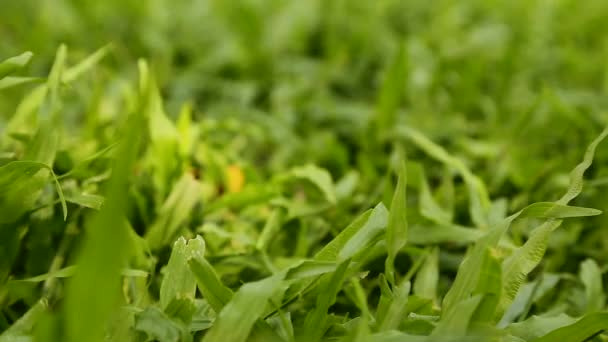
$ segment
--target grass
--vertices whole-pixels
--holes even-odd
[[[608,149],[603,141],[608,133],[608,43],[605,27],[608,5],[606,1],[357,1],[337,0],[147,1],[23,1],[0,4],[0,252],[0,341],[520,341],[607,341],[606,281],[608,240],[605,193],[608,176]]]

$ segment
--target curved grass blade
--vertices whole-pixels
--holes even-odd
[[[514,299],[521,285],[524,281],[527,275],[539,264],[546,250],[549,238],[552,232],[562,224],[560,219],[551,218],[540,226],[534,229],[525,244],[513,252],[509,257],[505,259],[502,265],[503,271],[503,294],[497,313],[500,317]],[[570,183],[566,193],[555,203],[559,206],[565,206],[582,191],[583,177],[584,173],[592,163],[596,149],[600,142],[608,136],[608,127],[588,146],[582,162],[575,167],[570,174]],[[580,213],[580,210],[573,210],[564,208],[556,209],[556,207],[548,211],[554,216],[558,212],[564,213],[567,211]],[[558,215],[560,218],[564,215]]]
[[[0,341],[4,342],[8,342],[26,340],[31,340],[26,336],[30,335],[36,324],[40,318],[48,309],[49,304],[47,299],[43,298],[35,303],[27,312],[12,325],[0,335]]]
[[[36,77],[9,77],[11,76],[0,79],[0,90],[22,85],[26,84],[43,82],[45,80],[44,78]]]
[[[337,201],[335,187],[330,173],[326,170],[312,164],[308,164],[308,165],[297,167],[291,170],[290,175],[296,178],[303,179],[307,180],[316,186],[321,192],[327,201],[328,203],[335,204]]]
[[[452,221],[452,214],[448,211],[442,208],[432,196],[427,179],[423,168],[421,166],[418,168],[419,172],[419,209],[422,216],[440,225],[449,225]]]
[[[467,187],[469,195],[470,205],[469,209],[471,217],[476,226],[482,229],[489,229],[488,217],[491,204],[487,190],[480,178],[473,174],[465,164],[459,159],[451,155],[444,149],[430,140],[420,132],[410,127],[399,127],[398,134],[405,137],[433,158],[458,171],[461,175]]]
[[[73,276],[76,272],[77,267],[73,265],[58,270],[54,272],[40,275],[23,279],[15,280],[10,280],[13,282],[32,282],[36,283],[45,281],[52,278],[65,278]]]
[[[504,329],[511,335],[520,338],[526,341],[532,341],[537,339],[550,332],[574,323],[577,320],[563,313],[558,315],[549,317],[541,316],[532,316],[524,321],[511,324]]]
[[[573,194],[580,193],[582,186],[582,176],[585,170],[590,166],[596,147],[608,134],[608,128],[599,137],[594,140],[587,150],[583,162],[576,167],[571,174],[571,189],[567,190],[567,195],[558,201],[556,206],[551,206],[548,211],[546,204],[533,204],[507,218],[498,224],[475,244],[465,257],[459,268],[456,278],[452,286],[444,298],[443,305],[445,314],[449,314],[460,301],[465,300],[472,294],[472,290],[479,279],[479,274],[483,258],[484,248],[494,248],[510,225],[512,221],[519,217],[538,216],[548,216],[549,220],[533,231],[527,242],[502,263],[503,274],[502,279],[502,293],[496,314],[498,319],[512,301],[525,277],[540,261],[544,252],[549,235],[562,221],[552,217],[567,217],[566,213],[578,215],[585,214],[597,214],[597,211],[589,211],[588,208],[578,209],[574,207],[566,207]]]
[[[0,167],[0,193],[4,194],[0,201],[0,211],[2,214],[0,218],[0,222],[10,222],[14,220],[31,208],[38,197],[37,192],[42,189],[47,179],[45,175],[40,175],[38,172],[43,169],[48,170],[53,179],[62,208],[64,221],[67,217],[67,206],[63,191],[61,186],[51,167],[45,163],[34,161],[14,161]]]
[[[103,59],[111,49],[111,43],[99,49],[75,65],[66,69],[61,77],[62,82],[67,83],[71,83],[83,74],[91,69]]]
[[[65,201],[76,204],[85,207],[98,210],[102,207],[105,200],[104,196],[89,194],[81,193],[83,194],[75,194],[66,196]]]
[[[599,215],[603,212],[597,209],[581,207],[571,206],[554,202],[536,202],[525,208],[520,217],[559,219],[564,218],[585,217]]]
[[[24,67],[30,60],[34,54],[28,51],[16,56],[12,57],[4,60],[5,61],[0,62],[0,79],[1,79],[19,69]]]
[[[588,314],[573,324],[554,330],[543,336],[532,341],[536,342],[541,342],[564,341],[581,342],[586,341],[590,338],[608,329],[608,312],[599,312],[597,313]]]
[[[100,158],[107,154],[116,147],[120,143],[115,142],[100,150],[94,153],[94,154],[79,162],[71,169],[67,172],[58,176],[58,179],[62,179],[70,176],[76,172],[83,169],[91,163],[99,158]]]

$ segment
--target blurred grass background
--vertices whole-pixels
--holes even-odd
[[[606,25],[608,5],[605,1],[544,0],[526,1],[349,1],[341,0],[319,1],[253,0],[231,1],[104,1],[27,0],[5,1],[0,17],[0,49],[6,57],[30,49],[37,54],[30,73],[43,76],[48,70],[59,42],[70,46],[70,55],[75,61],[111,41],[115,49],[104,67],[122,77],[134,77],[133,61],[140,56],[150,60],[171,115],[175,116],[184,102],[193,102],[197,114],[243,121],[263,121],[273,126],[269,136],[259,138],[274,145],[275,159],[293,159],[275,143],[288,140],[301,161],[317,161],[340,177],[355,162],[351,152],[366,143],[369,124],[378,110],[382,82],[401,47],[405,65],[396,102],[399,114],[396,119],[417,127],[452,150],[464,154],[477,166],[488,169],[487,180],[499,195],[512,186],[527,190],[546,181],[541,177],[577,161],[578,150],[605,122],[608,87],[608,41]],[[84,101],[117,87],[116,81],[96,86],[93,92],[79,92]],[[9,117],[17,97],[9,94],[0,103],[3,118]],[[97,78],[111,79],[107,74],[99,72]],[[561,158],[549,157],[557,150]]]
[[[258,192],[273,176],[309,162],[327,169],[336,182],[358,174],[355,188],[335,210],[289,222],[270,255],[309,256],[357,214],[381,200],[389,204],[395,181],[390,172],[400,141],[394,127],[412,126],[459,158],[487,184],[492,199],[506,198],[509,213],[535,201],[555,200],[568,183],[568,172],[580,160],[585,147],[608,122],[608,2],[603,0],[455,1],[241,0],[237,1],[133,0],[79,1],[51,0],[0,1],[0,60],[30,50],[36,56],[23,74],[46,77],[60,43],[68,45],[70,65],[110,42],[110,55],[75,84],[62,89],[62,129],[66,132],[53,167],[58,174],[69,171],[74,162],[114,142],[115,127],[136,105],[130,84],[137,82],[137,58],[148,59],[169,115],[180,130],[180,143],[189,152],[172,159],[174,150],[149,150],[137,165],[144,176],[132,184],[130,198],[135,204],[129,218],[139,234],[163,217],[162,205],[176,183],[184,194],[191,184],[176,182],[184,169],[201,170],[202,207],[212,213],[202,223],[202,215],[186,218],[185,227],[218,234],[208,239],[210,254],[250,251],[260,225],[272,214],[236,203],[236,215],[215,209],[230,205],[218,200],[230,186],[223,169],[237,164],[248,184]],[[591,256],[601,264],[608,262],[608,233],[600,229],[608,223],[605,215],[584,222],[572,220],[552,239],[544,271],[577,271],[580,261]],[[466,206],[466,190],[461,178],[415,148],[407,148],[408,159],[423,164],[435,196],[454,196],[456,223],[470,224]],[[15,268],[14,274],[25,277],[45,272],[65,227],[56,216],[49,224],[52,242],[28,238],[31,254]],[[608,150],[599,148],[586,188],[576,204],[608,211],[604,193],[608,178]],[[28,85],[0,93],[0,133],[7,133],[17,105]],[[260,277],[249,269],[215,264],[229,286]],[[442,249],[443,285],[448,283],[463,248]],[[178,119],[192,107],[195,135]],[[530,226],[514,227],[514,242],[524,241]],[[48,221],[31,226],[32,236],[44,236]],[[299,236],[298,243],[289,238],[306,228],[313,238]],[[161,266],[168,257],[166,250],[158,256]],[[410,213],[410,221],[423,220],[418,213]],[[233,234],[226,239],[216,225]],[[88,172],[104,170],[105,163]],[[454,189],[444,189],[454,178]]]

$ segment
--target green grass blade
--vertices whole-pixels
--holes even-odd
[[[333,239],[320,250],[315,256],[315,260],[336,261],[341,251],[351,238],[360,231],[365,228],[367,223],[371,220],[371,216],[374,210],[370,209],[360,215],[345,228]],[[384,209],[385,213],[386,209]]]
[[[137,315],[135,319],[134,326],[133,328],[137,331],[145,333],[149,340],[168,342],[176,342],[180,341],[180,329],[170,318],[157,308],[153,307],[150,307]]]
[[[474,315],[471,320],[471,322],[485,322],[492,323],[493,318],[499,301],[501,296],[501,259],[497,250],[493,249],[486,249],[483,256],[483,260],[480,271],[479,280],[476,288],[472,293],[483,295],[483,298],[479,304]]]
[[[299,167],[292,169],[291,174],[293,177],[307,180],[313,184],[321,191],[328,203],[335,204],[337,201],[335,187],[330,173],[325,170],[314,165],[309,164],[305,166]]]
[[[159,216],[146,233],[145,237],[151,249],[157,249],[164,245],[173,241],[179,231],[188,221],[192,210],[201,199],[200,192],[200,184],[189,174],[184,174],[176,184],[159,211]]]
[[[83,194],[73,194],[65,197],[65,201],[76,204],[81,206],[98,210],[102,207],[105,200],[104,196],[89,194],[81,193]]]
[[[107,54],[111,50],[111,45],[107,45],[102,47],[86,58],[84,59],[74,66],[67,68],[63,73],[61,77],[62,82],[67,83],[71,83],[85,73],[97,65]]]
[[[103,339],[105,324],[118,303],[121,275],[121,270],[125,265],[129,254],[128,247],[128,228],[121,219],[125,214],[128,203],[128,194],[129,182],[138,149],[139,136],[137,128],[141,126],[143,120],[140,112],[136,112],[130,118],[123,131],[124,135],[123,142],[119,147],[113,167],[112,176],[106,190],[106,204],[87,224],[87,234],[77,259],[79,271],[68,284],[64,309],[67,341],[99,341]]]
[[[379,325],[379,331],[386,331],[396,329],[404,318],[404,315],[411,287],[411,283],[408,281],[402,281],[402,283],[395,287],[393,293],[391,300],[384,315],[382,320]]]
[[[566,192],[557,202],[557,203],[566,205],[567,204],[581,193],[583,186],[583,178],[585,171],[592,165],[597,147],[608,135],[608,127],[606,127],[588,146],[585,152],[582,162],[577,165],[570,173],[570,181]]]
[[[605,294],[603,288],[602,271],[593,259],[587,259],[580,264],[580,276],[581,281],[585,287],[586,312],[589,313],[600,311],[604,309],[606,300]]]
[[[27,84],[35,83],[39,83],[45,80],[44,78],[34,77],[12,77],[11,76],[0,79],[0,90],[1,90],[22,85]]]
[[[41,118],[46,119],[56,120],[56,117],[58,110],[60,96],[59,94],[61,85],[61,79],[66,66],[67,52],[67,46],[62,44],[58,49],[53,66],[52,66],[46,85],[48,89],[48,94],[44,102],[41,107]]]
[[[525,208],[525,210],[521,213],[520,218],[528,217],[539,218],[552,218],[556,219],[592,216],[600,215],[602,211],[597,209],[581,207],[570,206],[553,202],[537,202]]]
[[[302,340],[314,342],[321,340],[327,328],[327,317],[330,306],[334,304],[338,293],[341,289],[350,261],[348,258],[338,266],[333,273],[324,275],[320,280],[320,284],[318,288],[319,294],[316,299],[316,303],[315,307],[306,317],[303,328]]]
[[[476,229],[454,225],[428,225],[412,224],[408,230],[408,240],[411,245],[428,245],[448,242],[455,243],[466,244],[477,240],[484,235],[484,232]]]
[[[258,240],[256,244],[256,248],[262,251],[266,251],[271,240],[280,230],[283,219],[283,211],[279,208],[275,208],[271,213],[266,222]]]
[[[48,178],[48,174],[42,174],[38,171],[44,170],[48,171],[54,181],[56,190],[62,207],[64,221],[67,217],[67,206],[63,191],[51,167],[45,163],[34,161],[15,161],[0,167],[0,191],[4,194],[0,201],[0,211],[1,215],[0,222],[11,222],[15,220],[26,211],[31,209],[38,197],[38,193],[46,183]]]
[[[176,299],[189,299],[194,300],[196,288],[196,280],[187,263],[189,259],[204,256],[205,247],[205,243],[202,237],[198,236],[194,239],[186,241],[182,236],[174,243],[172,252],[165,270],[165,274],[160,289],[160,303],[162,308],[166,309],[170,302]]]
[[[366,223],[351,236],[349,240],[345,242],[343,246],[338,252],[337,259],[341,261],[352,257],[356,254],[368,248],[383,231],[386,228],[389,214],[385,206],[380,202],[372,211]]]
[[[294,267],[289,268],[285,276],[285,280],[294,280],[307,278],[316,276],[331,272],[335,272],[337,267],[339,266],[337,263],[324,261],[307,260]]]
[[[435,301],[437,298],[437,290],[439,278],[439,249],[436,246],[429,251],[427,256],[416,276],[413,287],[413,293],[418,296],[431,299]]]
[[[0,63],[0,79],[1,79],[19,69],[24,67],[31,59],[34,53],[28,51],[16,56],[6,59]]]
[[[398,171],[398,182],[393,197],[389,214],[388,223],[386,234],[386,239],[388,254],[385,264],[385,270],[387,278],[391,284],[395,284],[395,275],[394,264],[395,258],[407,241],[408,234],[407,211],[406,186],[407,182],[407,171],[405,162],[402,162]]]
[[[492,229],[476,242],[476,244],[468,251],[459,267],[456,277],[451,287],[443,299],[443,308],[442,315],[451,315],[454,311],[460,302],[467,300],[471,296],[479,281],[485,253],[487,248],[491,248],[496,246],[503,235],[507,230],[511,222],[508,218]]]
[[[407,55],[404,43],[400,43],[397,52],[389,65],[385,71],[383,83],[379,90],[376,112],[376,123],[377,127],[376,134],[379,136],[385,135],[397,122],[399,107],[404,96],[404,89],[406,85],[408,67],[407,64]]]
[[[201,256],[190,258],[188,264],[196,280],[199,289],[203,296],[208,302],[213,310],[218,314],[228,302],[232,299],[233,295],[232,291],[222,283],[219,277],[211,265]]]
[[[575,323],[552,331],[545,335],[532,341],[539,342],[546,342],[559,340],[577,342],[582,342],[587,340],[597,334],[608,329],[608,313],[604,312],[599,312],[586,315]]]
[[[460,173],[463,179],[466,184],[469,195],[470,205],[469,209],[472,220],[480,229],[488,229],[488,216],[491,204],[487,190],[480,178],[473,174],[467,166],[459,159],[451,155],[444,149],[430,140],[420,132],[410,127],[401,127],[398,131],[399,134],[405,137],[430,156],[435,159],[454,169]]]
[[[48,309],[48,301],[45,299],[40,299],[18,320],[9,328],[0,334],[0,341],[5,342],[19,341],[29,335],[35,327],[40,318]]]
[[[505,330],[511,335],[516,336],[526,341],[533,341],[553,331],[572,324],[577,320],[563,313],[558,315],[550,317],[538,316],[533,316],[521,322],[510,324]]]
[[[452,310],[444,317],[433,331],[432,336],[448,336],[453,337],[466,335],[470,324],[475,312],[482,301],[484,296],[482,295],[476,295],[458,303],[455,309]]]
[[[541,261],[547,247],[548,241],[551,234],[554,230],[560,226],[562,221],[558,219],[550,219],[532,231],[531,235],[524,245],[515,250],[509,257],[505,259],[502,266],[503,270],[503,295],[499,304],[498,315],[501,316],[513,300],[526,277]],[[585,171],[591,166],[597,146],[608,134],[608,127],[589,145],[586,151],[582,162],[577,165],[570,174],[570,183],[566,192],[555,204],[565,206],[582,191],[583,177]],[[556,216],[556,212],[572,212],[571,207],[566,208],[562,207],[556,207],[548,211]]]
[[[269,299],[278,289],[282,282],[281,276],[274,276],[255,282],[251,282],[244,285],[236,292],[232,298],[219,313],[213,326],[205,336],[203,341],[232,341],[237,342],[246,341],[256,321],[261,318],[265,311]]]
[[[445,225],[452,223],[452,215],[441,207],[433,197],[430,190],[426,175],[423,168],[421,166],[419,169],[420,176],[419,187],[419,211],[424,217],[438,224]]]

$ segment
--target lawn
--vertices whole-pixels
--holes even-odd
[[[607,341],[608,223],[608,137],[608,0],[410,0],[104,0],[0,0],[0,342],[51,341],[142,341],[183,342],[282,341],[286,342],[353,341]]]

